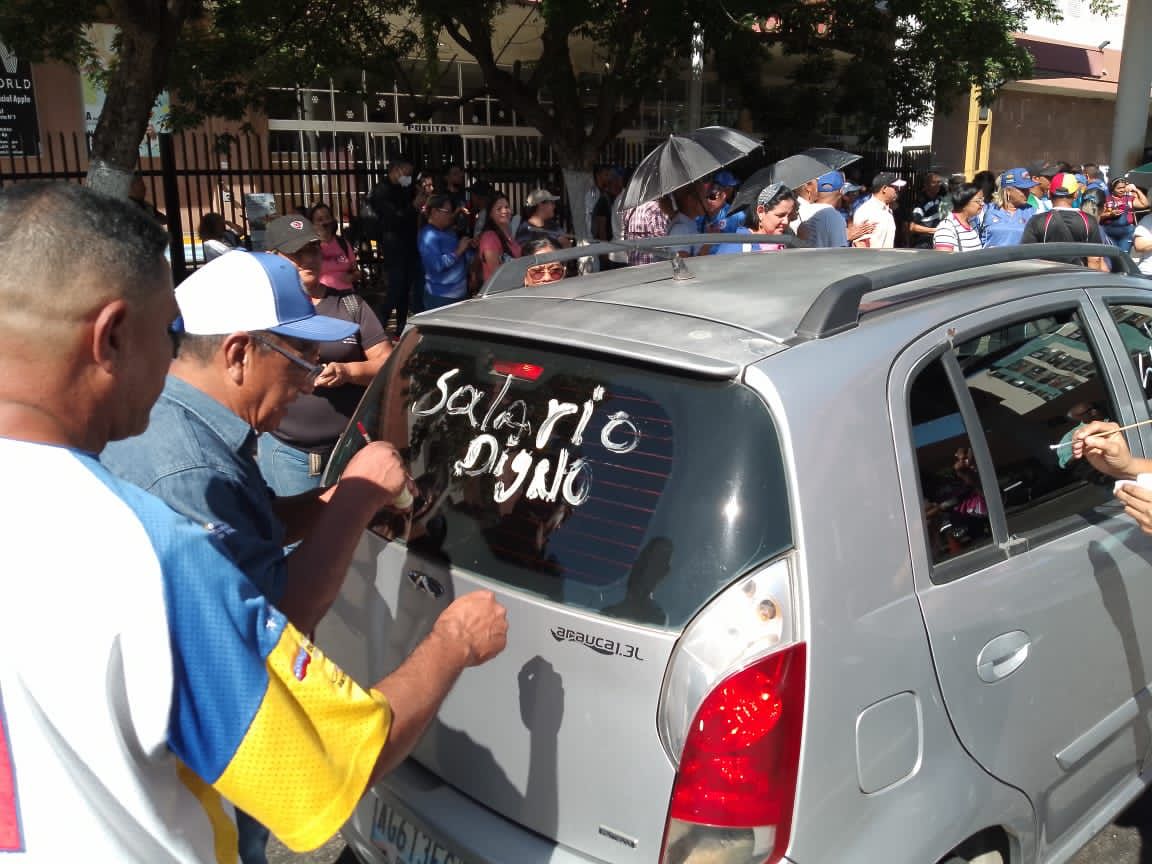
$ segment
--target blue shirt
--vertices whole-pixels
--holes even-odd
[[[775,251],[784,248],[778,244],[763,244],[751,242],[747,244],[741,243],[723,243],[713,246],[712,254],[740,254],[748,252]],[[753,235],[754,233],[750,229],[741,227],[730,233]]]
[[[142,435],[107,445],[99,459],[113,473],[155,495],[184,516],[209,528],[222,540],[237,565],[262,594],[274,602],[280,598],[285,582],[284,528],[272,507],[274,497],[255,462],[255,433],[247,423],[223,405],[191,385],[170,375],[160,397],[152,409],[148,428]]]
[[[426,289],[431,294],[438,297],[461,299],[467,296],[468,276],[468,265],[473,253],[469,252],[457,257],[455,253],[460,241],[454,231],[442,231],[427,223],[420,230],[418,238],[418,248],[425,274]]]
[[[1025,226],[1035,212],[1031,207],[1017,208],[1013,214],[993,204],[987,204],[979,215],[977,227],[983,248],[988,248],[1018,245]]]

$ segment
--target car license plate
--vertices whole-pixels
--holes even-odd
[[[387,853],[390,864],[467,864],[463,858],[447,850],[444,845],[433,838],[424,830],[396,809],[381,801],[372,834],[372,842]]]

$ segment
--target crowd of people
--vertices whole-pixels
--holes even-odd
[[[984,170],[972,178],[928,172],[916,192],[907,189],[907,181],[890,172],[877,172],[865,186],[850,182],[842,171],[831,170],[790,189],[775,184],[760,191],[753,204],[734,212],[731,206],[740,181],[728,171],[717,172],[712,178],[685,186],[660,199],[643,204],[624,215],[624,239],[710,232],[761,233],[794,236],[804,245],[818,247],[920,248],[956,253],[992,247],[1041,242],[1076,242],[1112,245],[1131,255],[1143,273],[1152,274],[1152,222],[1147,191],[1123,176],[1105,182],[1100,166],[1042,162],[1026,167],[1009,168],[997,174]],[[769,250],[780,244],[723,243],[673,247],[680,256]],[[650,251],[632,254],[631,263],[646,263],[658,256]],[[1108,266],[1104,258],[1088,257],[1087,265],[1102,270]]]
[[[971,178],[928,171],[914,190],[896,173],[881,170],[863,183],[852,182],[843,170],[828,170],[793,187],[775,183],[746,195],[737,175],[725,169],[626,211],[615,206],[626,184],[626,173],[615,166],[597,166],[582,206],[592,242],[719,233],[748,237],[598,255],[590,266],[595,270],[650,262],[659,258],[779,250],[784,244],[755,236],[796,237],[797,245],[813,247],[914,248],[960,253],[977,249],[1037,242],[1091,242],[1114,246],[1131,255],[1141,270],[1152,275],[1152,222],[1147,191],[1123,175],[1107,181],[1099,165],[1039,162],[998,172],[981,171]],[[561,214],[561,197],[545,187],[534,189],[519,201],[482,178],[467,186],[463,168],[454,162],[442,171],[417,171],[410,159],[393,158],[383,179],[371,191],[358,214],[342,233],[328,203],[320,201],[297,212],[319,236],[320,250],[319,289],[335,296],[355,295],[359,289],[382,288],[372,303],[371,341],[390,324],[398,336],[410,314],[470,298],[507,260],[571,247],[576,242],[568,214]],[[238,228],[212,212],[201,221],[200,233],[207,260],[239,246]],[[523,284],[541,285],[579,272],[576,265],[531,267]],[[382,279],[378,286],[366,286],[356,250],[374,255]],[[1110,266],[1105,258],[1090,257],[1084,263],[1100,270]],[[735,207],[738,190],[744,203]]]

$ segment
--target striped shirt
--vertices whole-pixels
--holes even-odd
[[[964,223],[953,213],[940,222],[934,235],[934,248],[938,250],[960,252],[974,251],[982,248],[979,235],[974,225]]]

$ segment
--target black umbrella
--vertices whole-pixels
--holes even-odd
[[[728,127],[710,126],[681,135],[674,134],[645,157],[633,173],[628,185],[617,201],[617,208],[627,210],[659,198],[677,189],[699,180],[747,155],[762,145],[759,141]]]
[[[815,159],[829,166],[830,170],[839,170],[860,160],[862,156],[833,148],[821,147],[814,147],[806,150],[801,154]]]
[[[783,159],[754,173],[741,185],[730,207],[733,212],[754,204],[762,190],[773,183],[780,183],[790,189],[797,189],[809,181],[833,169],[825,163],[803,154],[799,154]]]
[[[1146,187],[1152,185],[1152,161],[1130,170],[1124,175],[1138,185]]]

